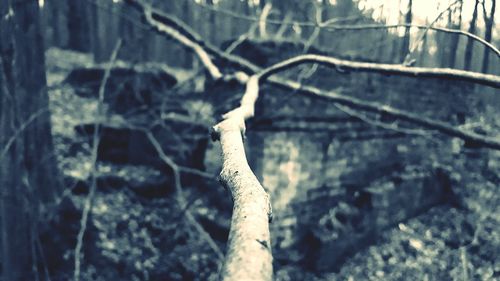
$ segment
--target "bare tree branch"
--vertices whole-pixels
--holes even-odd
[[[388,25],[382,24],[367,24],[345,25],[347,24],[339,25],[337,22],[354,19],[351,17],[344,18],[346,19],[336,18],[330,19],[320,24],[311,22],[288,22],[284,20],[279,20],[267,19],[266,22],[271,24],[282,25],[297,25],[303,27],[318,27],[321,29],[330,31],[349,30],[383,29],[390,29],[402,27],[428,30],[428,29],[441,32],[455,34],[465,36],[477,41],[493,51],[500,58],[500,50],[491,43],[476,35],[467,31],[456,29],[416,24],[403,24],[405,23]],[[258,23],[258,18],[251,16],[244,15],[224,9],[211,7],[200,3],[196,3],[205,8],[237,18]]]
[[[254,116],[256,101],[259,95],[259,83],[267,80],[273,85],[297,91],[355,109],[389,115],[418,125],[469,141],[500,150],[500,141],[456,128],[447,124],[381,105],[334,93],[329,93],[314,87],[304,86],[297,82],[277,77],[271,77],[271,75],[304,63],[316,63],[339,69],[374,72],[417,77],[430,77],[455,80],[465,80],[500,88],[500,78],[496,76],[450,69],[416,68],[397,65],[356,62],[318,55],[303,55],[284,61],[262,70],[257,66],[239,57],[224,52],[204,41],[195,33],[178,20],[144,5],[143,0],[126,0],[144,13],[148,23],[155,27],[155,30],[172,38],[189,48],[199,57],[210,72],[210,68],[215,67],[209,55],[253,75],[249,77],[243,73],[234,74],[238,81],[246,83],[246,90],[238,107],[225,114],[222,121],[213,127],[213,136],[221,141],[223,166],[220,176],[221,181],[231,192],[234,204],[226,256],[221,274],[221,280],[272,280],[273,276],[269,223],[271,216],[271,209],[269,196],[249,167],[242,140],[245,133],[245,121]]]
[[[279,40],[280,39],[282,38],[290,24],[293,17],[293,13],[291,12],[287,12],[284,18],[282,23],[275,34],[274,35],[275,38]]]
[[[321,29],[322,22],[322,18],[323,8],[319,3],[314,2],[315,12],[315,20],[317,25],[310,36],[306,41],[304,44],[303,53],[307,53],[309,49],[314,43],[318,37],[320,33]]]
[[[500,150],[500,141],[467,131],[459,129],[442,122],[424,118],[419,115],[350,97],[331,92],[326,92],[315,87],[305,86],[295,81],[278,77],[270,77],[266,80],[273,85],[289,90],[297,90],[301,93],[311,95],[357,109],[383,114],[404,120],[423,127],[479,144],[491,148]],[[356,62],[323,56],[311,55],[302,55],[272,66],[260,75],[270,75],[282,69],[307,62],[314,63],[319,63],[329,66],[339,67],[348,70],[369,71],[416,77],[431,77],[447,79],[466,80],[498,88],[500,87],[500,77],[498,76],[452,69],[409,67],[399,65]],[[196,43],[204,47],[206,51],[222,61],[239,68],[248,73],[258,73],[261,68],[238,56],[225,53],[213,46],[201,40],[199,36],[177,19],[158,11],[150,11],[159,24],[171,24],[187,35]],[[143,0],[126,0],[138,7]],[[380,28],[380,25],[363,25],[368,28]],[[247,79],[239,79],[241,83]],[[167,32],[163,34],[170,36]],[[429,26],[421,26],[426,28]]]
[[[225,263],[221,272],[221,280],[273,280],[272,258],[269,225],[271,215],[271,208],[269,196],[257,179],[250,168],[246,157],[243,142],[243,135],[245,131],[245,120],[254,116],[255,103],[258,97],[259,87],[259,76],[251,76],[247,83],[246,91],[241,100],[241,106],[223,115],[224,120],[214,126],[214,133],[221,142],[223,162],[222,170],[220,175],[221,181],[231,192],[234,204]]]
[[[116,61],[117,55],[122,43],[122,39],[119,39],[111,55],[111,57],[106,67],[103,78],[100,85],[98,96],[97,121],[94,128],[93,141],[93,145],[91,155],[91,164],[92,166],[90,175],[91,177],[91,184],[89,193],[86,198],[80,224],[80,229],[77,236],[77,242],[75,247],[74,260],[74,281],[80,281],[81,261],[82,257],[81,250],[83,246],[83,239],[86,231],[88,219],[91,212],[93,200],[97,184],[96,172],[97,166],[98,148],[100,139],[99,132],[100,123],[103,115],[103,108],[105,89],[112,69]]]
[[[0,160],[1,162],[3,158],[10,148],[16,139],[24,130],[28,128],[30,124],[34,122],[38,117],[45,113],[49,111],[49,109],[47,108],[42,108],[30,116],[26,121],[22,123],[12,136],[9,138],[4,147],[1,151],[0,154]]]
[[[155,18],[156,13],[157,12],[153,13],[152,8],[149,4],[144,1],[140,0],[126,0],[131,3],[136,7],[140,9],[147,23],[156,30],[161,33],[165,33],[186,47],[190,49],[195,52],[213,79],[217,80],[221,78],[222,74],[212,61],[208,53],[204,50],[202,46],[195,41],[184,33],[177,29],[173,26],[162,24]]]
[[[432,135],[425,131],[420,129],[414,129],[400,128],[397,124],[393,123],[389,124],[389,123],[382,122],[373,120],[368,117],[361,114],[347,107],[337,103],[333,103],[339,110],[364,122],[373,126],[378,127],[389,130],[410,135],[417,135],[425,137],[431,139]]]
[[[295,88],[304,92],[308,95],[312,95],[324,100],[334,102],[360,110],[368,111],[393,117],[430,129],[435,130],[441,133],[475,143],[479,145],[497,150],[500,150],[500,141],[496,138],[490,137],[459,129],[441,121],[437,121],[412,113],[400,110],[373,102],[368,102],[355,98],[332,92],[326,92],[318,88],[307,86],[303,86],[297,83]],[[276,82],[280,83],[284,81],[278,80]],[[288,84],[285,86],[288,88]]]
[[[265,78],[276,73],[304,63],[318,63],[329,67],[333,67],[337,69],[369,72],[373,72],[398,75],[414,77],[421,77],[436,78],[450,80],[459,80],[468,81],[489,86],[496,88],[500,88],[500,76],[467,71],[455,69],[443,68],[409,67],[398,64],[388,64],[361,62],[340,59],[333,57],[319,55],[307,54],[305,55],[300,55],[276,64],[261,71],[259,75]]]
[[[143,130],[150,142],[154,147],[157,152],[158,156],[164,161],[167,166],[171,168],[174,174],[174,184],[176,191],[176,199],[178,204],[180,208],[185,210],[185,216],[189,222],[207,243],[216,255],[219,261],[222,261],[224,256],[222,252],[218,246],[215,242],[205,230],[198,222],[187,206],[189,205],[185,197],[181,182],[180,173],[182,170],[191,172],[195,169],[181,168],[169,157],[165,154],[162,148],[160,143],[155,138],[151,131],[147,130]]]
[[[270,13],[272,8],[272,4],[268,2],[269,3],[266,3],[263,9],[259,18],[259,33],[262,38],[266,38],[268,37],[266,29],[267,17],[268,17]]]
[[[408,51],[405,58],[403,63],[407,65],[410,61],[410,57],[416,49],[420,43],[426,35],[428,31],[441,17],[444,13],[448,11],[454,6],[460,2],[462,0],[456,0],[448,5],[448,7],[440,12],[430,24],[428,24],[426,29],[422,32],[418,38],[413,44],[413,45]]]

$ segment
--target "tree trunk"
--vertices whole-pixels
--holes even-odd
[[[90,35],[88,31],[89,27],[89,23],[90,19],[87,13],[86,5],[89,5],[82,1],[68,1],[67,3],[68,7],[67,12],[68,36],[68,42],[67,47],[70,49],[83,52],[87,52],[90,51]]]
[[[118,35],[123,39],[125,43],[123,48],[121,52],[120,59],[128,61],[134,61],[134,62],[139,60],[139,54],[142,48],[138,49],[136,44],[137,40],[137,33],[135,28],[132,23],[129,19],[134,15],[134,10],[128,5],[121,2],[120,13],[127,15],[127,17],[121,17],[119,21],[119,28]]]
[[[422,47],[418,61],[418,64],[423,67],[425,65],[425,61],[427,50],[426,52],[427,46],[427,34],[424,34],[423,38],[422,39]]]
[[[48,100],[44,64],[44,51],[39,22],[39,12],[38,1],[34,0],[13,3],[9,0],[0,0],[0,15],[7,15],[0,26],[0,185],[3,195],[0,200],[2,259],[2,280],[16,281],[21,280],[38,280],[34,242],[36,238],[36,227],[38,220],[40,203],[52,202],[58,194],[59,181],[52,143],[50,121],[48,113]]]
[[[485,38],[484,38],[486,41],[491,43],[492,39],[492,33],[494,21],[496,6],[496,0],[491,0],[492,5],[491,8],[489,18],[486,14],[486,9],[484,5],[484,2],[482,3],[485,23]],[[488,73],[489,61],[489,48],[484,48],[482,67],[481,71],[484,73]]]
[[[250,168],[248,164],[242,137],[244,134],[245,120],[254,116],[255,104],[259,94],[259,76],[251,76],[247,83],[246,90],[241,100],[241,106],[225,114],[225,119],[213,127],[213,136],[217,136],[221,144],[223,163],[220,175],[221,181],[225,187],[231,191],[234,204],[226,256],[220,275],[220,280],[228,281],[239,280],[256,280],[269,281],[273,279],[272,253],[269,226],[271,218],[271,211],[270,198]]]
[[[471,64],[473,52],[473,41],[470,37],[467,42],[465,53],[464,62],[464,69],[466,70],[470,70],[471,68]],[[480,1],[476,0],[471,21],[470,20],[470,25],[468,31],[470,33],[475,34],[476,30],[477,12],[479,2]]]
[[[452,38],[449,36],[443,36],[442,39],[442,43],[440,49],[441,49],[440,66],[441,67],[447,67],[449,63],[450,53],[454,52],[453,51],[450,47]],[[447,12],[447,17],[446,26],[450,28],[452,27],[452,10],[450,7]]]
[[[400,57],[400,62],[404,61],[406,56],[409,51],[410,41],[410,27],[406,27],[404,36],[401,48]],[[411,24],[412,22],[412,0],[408,0],[407,12],[405,16],[405,24]]]
[[[192,14],[192,5],[191,1],[184,1],[182,5],[182,11],[183,9],[182,17],[183,21],[187,23],[189,26],[193,26],[192,21],[193,23]],[[191,68],[193,64],[193,62],[192,55],[187,52],[183,52],[184,56],[183,67],[186,68]],[[232,19],[230,18],[226,18],[225,21],[229,21]],[[228,26],[232,26],[229,23]]]
[[[47,12],[46,14],[49,15],[46,20],[47,22],[47,26],[50,30],[51,40],[51,46],[59,47],[63,47],[65,44],[65,27],[64,29],[65,24],[64,17],[66,4],[65,1],[52,0],[50,1],[45,1],[45,8]]]
[[[109,39],[110,35],[109,29],[110,27],[109,23],[109,19],[114,11],[110,12],[111,8],[104,8],[111,6],[104,1],[86,1],[89,9],[90,21],[89,25],[90,27],[90,36],[92,43],[92,52],[94,55],[94,61],[97,63],[101,63],[106,61],[109,57],[110,52],[108,42],[109,42],[116,38]],[[94,2],[99,4],[92,3]]]
[[[456,63],[456,57],[458,46],[459,40],[459,36],[457,35],[453,35],[450,41],[450,46],[449,59],[448,57],[449,62],[449,66],[450,68],[454,68]],[[463,1],[460,1],[458,6],[455,10],[455,11],[458,15],[458,19],[456,23],[454,23],[451,27],[455,29],[460,29],[462,22],[462,13]]]
[[[217,19],[215,13],[212,11],[207,11],[207,16],[208,16],[206,24],[207,24],[207,33],[208,31],[207,37],[206,37],[208,41],[216,45],[218,45],[217,27]],[[216,4],[213,0],[207,0],[207,5],[209,5],[215,8]]]

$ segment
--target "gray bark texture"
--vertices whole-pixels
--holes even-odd
[[[247,89],[241,101],[241,106],[224,115],[224,120],[215,126],[214,130],[221,142],[223,161],[223,167],[220,175],[222,184],[230,190],[234,203],[227,252],[223,268],[220,276],[220,280],[273,280],[272,257],[269,226],[271,214],[271,208],[269,196],[257,179],[248,164],[244,148],[243,137],[245,130],[245,120],[253,116],[255,102],[258,96],[258,76],[252,76],[247,83]]]

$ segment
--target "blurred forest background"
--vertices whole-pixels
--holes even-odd
[[[231,81],[213,81],[196,55],[179,42],[152,28],[137,8],[121,0],[0,0],[0,185],[2,189],[1,210],[1,280],[216,280],[226,247],[232,208],[231,196],[216,179],[222,165],[220,143],[210,141],[210,129],[224,113],[236,107],[245,87]],[[299,90],[291,90],[263,83],[254,118],[247,123],[245,145],[250,166],[271,197],[274,215],[271,230],[275,280],[498,280],[500,276],[500,149],[484,147],[480,143],[446,135],[406,119],[316,97]],[[305,53],[319,54],[351,60],[439,68],[451,68],[500,75],[498,48],[500,40],[496,0],[419,1],[415,0],[199,0],[153,1],[148,2],[158,11],[178,18],[207,45],[262,67]],[[500,142],[500,94],[497,88],[465,81],[348,71],[308,63],[284,72],[282,77],[385,108],[393,108]],[[225,74],[239,69],[237,64],[215,57],[214,61]],[[466,33],[482,38],[482,43]]]

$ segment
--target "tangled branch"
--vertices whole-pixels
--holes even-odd
[[[500,50],[491,43],[476,35],[467,31],[457,29],[442,27],[437,27],[432,25],[408,24],[403,23],[386,25],[387,24],[354,24],[350,25],[344,24],[338,24],[338,22],[345,19],[333,18],[320,23],[282,20],[266,19],[266,23],[283,26],[284,25],[295,25],[303,27],[308,27],[317,28],[330,31],[358,30],[381,29],[391,29],[403,27],[408,28],[414,28],[421,29],[425,32],[428,30],[432,30],[445,33],[454,34],[467,37],[483,45],[495,53],[500,59]],[[197,4],[212,11],[240,19],[253,22],[259,22],[259,18],[253,16],[243,15],[235,12],[199,3]],[[348,21],[350,18],[346,18]]]
[[[255,103],[259,95],[259,83],[268,82],[272,85],[302,93],[358,110],[373,112],[386,115],[410,122],[414,124],[487,147],[500,150],[500,141],[496,139],[460,129],[445,123],[421,117],[415,114],[370,102],[304,85],[298,82],[272,75],[305,63],[315,63],[338,69],[381,73],[415,77],[429,77],[452,80],[464,80],[500,89],[500,77],[496,76],[453,69],[418,68],[399,65],[359,62],[318,55],[304,55],[292,58],[263,69],[240,57],[226,53],[204,41],[180,20],[152,8],[142,0],[125,0],[141,11],[146,20],[156,31],[173,39],[196,54],[213,79],[223,80],[234,79],[246,85],[246,89],[238,107],[224,114],[222,121],[213,127],[213,137],[221,141],[223,166],[220,176],[222,184],[230,190],[234,202],[227,251],[221,273],[221,280],[272,280],[273,275],[269,225],[271,217],[271,209],[269,196],[249,167],[243,143],[243,136],[245,132],[245,121],[255,115]],[[214,58],[242,71],[225,76],[214,63]],[[369,26],[369,28],[387,28],[387,26]],[[424,29],[436,29],[426,25]],[[350,27],[360,29],[359,25]]]

